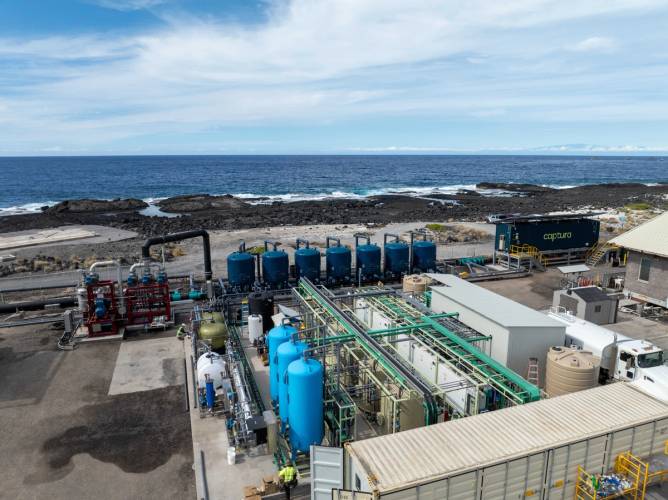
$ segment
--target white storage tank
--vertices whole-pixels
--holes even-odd
[[[550,348],[547,357],[545,392],[552,397],[588,389],[598,385],[598,375],[600,363],[600,359],[589,352],[570,347],[556,346]]]
[[[263,320],[261,315],[254,314],[249,316],[248,323],[249,339],[252,345],[261,338],[263,334]]]
[[[206,376],[208,375],[213,381],[214,385],[214,389],[220,389],[223,385],[223,379],[226,375],[226,364],[223,356],[214,352],[209,352],[200,356],[196,364],[198,384],[199,388],[204,388],[206,383]]]

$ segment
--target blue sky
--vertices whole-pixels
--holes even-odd
[[[664,154],[668,152],[668,8],[666,0],[441,0],[49,0],[0,0],[0,155],[95,154],[378,153],[500,152],[515,153]]]

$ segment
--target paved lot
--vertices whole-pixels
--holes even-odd
[[[545,272],[536,272],[532,276],[521,278],[476,283],[481,286],[537,310],[548,310],[552,303],[553,291],[560,288],[560,282],[563,276],[558,270],[552,268]],[[651,320],[633,315],[620,312],[618,316],[618,323],[604,326],[632,338],[649,340],[668,352],[668,324]]]
[[[182,385],[163,384],[159,388],[109,395],[109,389],[117,364],[120,342],[90,343],[69,352],[58,351],[55,345],[60,332],[45,326],[32,326],[0,331],[0,468],[1,498],[24,499],[80,499],[191,498],[195,497],[191,435],[189,416],[184,410],[184,389]],[[150,342],[155,336],[140,335],[127,344]],[[183,350],[171,331],[164,335]]]

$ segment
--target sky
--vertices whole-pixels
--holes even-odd
[[[0,0],[0,155],[372,153],[668,154],[668,1],[662,0],[115,0]]]

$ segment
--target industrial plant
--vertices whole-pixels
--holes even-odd
[[[582,266],[599,248],[599,222],[589,214],[578,216],[494,216],[496,236],[492,255],[473,258],[437,259],[438,244],[424,231],[411,231],[407,237],[388,233],[376,244],[368,234],[354,234],[354,245],[346,246],[337,235],[327,237],[323,249],[302,238],[295,240],[293,258],[280,247],[288,242],[268,240],[252,248],[243,242],[226,257],[226,275],[213,276],[211,240],[205,229],[149,238],[141,248],[142,260],[125,269],[116,261],[97,261],[81,272],[74,296],[61,302],[64,330],[58,344],[62,350],[84,349],[87,344],[114,339],[120,342],[133,332],[175,331],[184,348],[185,398],[191,418],[198,498],[239,498],[221,486],[217,476],[257,465],[264,475],[238,474],[247,499],[277,496],[281,486],[273,474],[292,463],[302,484],[312,499],[377,498],[399,499],[606,498],[649,498],[668,476],[668,374],[662,349],[648,340],[630,338],[578,316],[577,310],[564,307],[572,293],[586,301],[588,287],[607,298],[607,284],[587,283],[573,266]],[[478,285],[481,280],[512,284],[516,279],[562,265],[567,284],[552,307],[536,310]],[[192,273],[170,276],[151,248],[192,238],[202,239],[203,277]],[[21,309],[21,304],[3,304],[4,310]],[[205,425],[208,439],[195,438]]]

